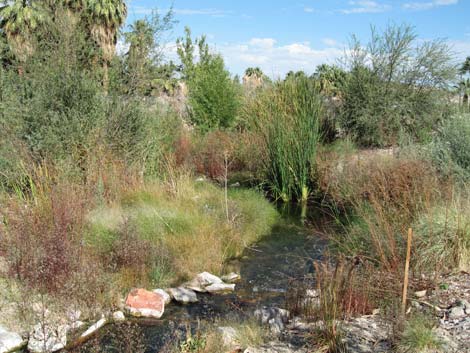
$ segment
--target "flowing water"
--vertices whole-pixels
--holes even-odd
[[[226,273],[233,271],[241,274],[241,279],[236,284],[235,292],[225,295],[198,294],[199,303],[190,305],[179,305],[173,303],[166,308],[164,316],[161,320],[145,319],[136,319],[126,323],[110,325],[103,329],[94,339],[80,347],[73,350],[73,352],[98,352],[114,353],[127,351],[151,353],[166,352],[166,348],[182,338],[189,328],[194,331],[199,326],[209,322],[229,320],[242,320],[251,316],[256,309],[265,306],[285,307],[286,293],[294,281],[304,282],[312,278],[314,260],[320,260],[326,243],[320,235],[325,226],[325,216],[315,209],[311,210],[305,219],[301,217],[302,212],[296,206],[291,206],[282,210],[282,219],[273,229],[271,234],[246,250],[241,258],[229,262],[226,266]],[[129,350],[126,345],[134,347]]]

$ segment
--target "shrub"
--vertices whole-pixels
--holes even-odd
[[[343,104],[340,124],[345,133],[351,135],[360,146],[389,146],[397,143],[403,135],[409,135],[416,141],[429,141],[431,133],[437,122],[448,115],[449,111],[446,94],[447,85],[455,78],[456,70],[451,52],[447,44],[441,40],[418,43],[417,36],[412,27],[404,25],[390,25],[381,33],[372,27],[371,40],[364,46],[353,36],[352,44],[345,61],[350,72],[343,94]]]
[[[406,322],[404,330],[399,339],[397,346],[397,351],[401,353],[408,353],[439,352],[443,347],[443,342],[439,340],[433,330],[433,323],[428,318],[421,316],[416,316]]]
[[[108,118],[104,129],[107,144],[117,157],[137,169],[142,175],[153,176],[161,175],[163,171],[163,165],[165,158],[173,149],[181,128],[181,120],[170,110],[166,110],[158,105],[150,105],[136,99],[130,98],[124,100],[119,97],[113,97],[108,104],[107,113]]]
[[[449,176],[453,175],[460,179],[464,179],[469,175],[470,169],[470,150],[468,144],[468,140],[470,136],[470,114],[456,115],[445,121],[427,150],[430,154],[432,159],[439,170],[444,175]]]
[[[94,307],[100,299],[99,293],[108,288],[103,271],[90,254],[84,251],[82,235],[85,215],[89,206],[89,200],[83,189],[75,185],[62,184],[53,186],[44,194],[41,187],[34,188],[37,192],[32,200],[25,203],[23,199],[12,198],[4,211],[5,222],[6,226],[0,250],[9,264],[10,274],[33,292],[38,291],[43,294],[51,294],[64,297]]]
[[[345,163],[340,171],[333,167],[329,174],[322,176],[323,181],[331,178],[325,189],[333,203],[340,211],[346,208],[349,212],[338,221],[345,226],[344,232],[332,234],[332,245],[337,250],[347,255],[362,256],[372,259],[388,270],[394,270],[401,269],[404,258],[407,230],[413,223],[418,215],[429,207],[440,197],[447,198],[445,185],[441,184],[431,166],[427,163],[417,159],[365,154],[362,159],[356,154],[355,162]]]
[[[232,126],[236,118],[240,103],[240,93],[236,84],[231,78],[229,73],[226,69],[222,56],[217,54],[210,53],[208,45],[204,36],[195,41],[199,51],[199,61],[194,63],[194,55],[195,47],[192,40],[190,28],[186,27],[185,32],[186,37],[177,39],[177,50],[183,66],[183,76],[188,86],[190,108],[189,113],[191,123],[204,132],[217,128],[226,128]]]
[[[415,253],[419,254],[416,261],[416,266],[421,272],[430,271],[435,271],[440,272],[446,270],[451,270],[457,268],[466,272],[470,267],[470,225],[468,222],[468,206],[466,201],[458,198],[443,206],[435,206],[423,213],[417,220],[414,226],[415,234]]]
[[[194,76],[188,81],[189,99],[190,109],[189,114],[191,122],[202,131],[208,131],[217,128],[227,128],[233,126],[239,107],[239,93],[236,86],[232,80],[229,73],[225,68],[222,57],[218,55],[208,57],[207,61],[198,64],[194,72]]]

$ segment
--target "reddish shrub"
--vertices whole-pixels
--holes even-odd
[[[87,203],[80,189],[69,186],[55,186],[48,197],[42,197],[26,204],[12,201],[8,208],[4,240],[1,245],[4,253],[11,266],[11,274],[28,284],[35,287],[52,292],[60,290],[71,277],[80,267],[82,247],[81,240],[81,234]]]

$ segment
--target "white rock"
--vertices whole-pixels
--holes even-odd
[[[426,290],[421,290],[423,291],[418,291],[413,294],[418,298],[422,298],[426,296],[427,292]]]
[[[137,317],[151,318],[160,319],[163,315],[163,311],[147,308],[141,308],[137,309],[129,307],[126,307],[126,309],[130,315]]]
[[[84,338],[92,334],[98,330],[102,327],[107,323],[107,319],[103,318],[101,319],[87,329],[80,337]]]
[[[224,346],[229,347],[231,348],[237,344],[236,339],[237,334],[236,330],[232,327],[218,327],[217,329],[221,334]]]
[[[71,330],[75,330],[79,328],[80,328],[85,325],[85,323],[81,321],[78,320],[68,325],[67,326],[67,331]]]
[[[223,283],[222,279],[214,275],[207,272],[203,272],[203,273],[198,274],[195,278],[188,282],[183,285],[184,287],[192,290],[198,292],[206,292],[206,287],[213,284],[218,284]]]
[[[290,314],[287,310],[274,307],[269,308],[265,307],[257,310],[254,313],[255,318],[263,324],[269,325],[271,332],[276,335],[280,335],[284,329],[287,322]]]
[[[212,293],[223,292],[234,291],[235,287],[235,284],[230,284],[220,283],[216,283],[218,284],[213,284],[208,286],[205,288],[207,292]]]
[[[36,353],[45,353],[54,352],[64,348],[67,343],[67,325],[60,325],[56,327],[52,327],[48,325],[37,324],[34,328],[30,335],[28,343],[28,351]]]
[[[112,314],[112,316],[114,321],[117,322],[121,322],[126,320],[124,313],[121,311],[117,311]]]
[[[156,289],[152,291],[162,296],[164,298],[165,304],[166,305],[168,305],[171,301],[171,297],[168,293],[168,292],[162,289]]]
[[[236,281],[240,279],[240,275],[236,273],[232,272],[233,273],[230,273],[221,277],[222,280],[226,282],[232,282]]]
[[[196,293],[192,290],[186,288],[180,287],[176,288],[172,288],[168,289],[169,294],[170,294],[173,299],[184,304],[193,303],[198,301]]]
[[[12,352],[19,349],[25,345],[26,341],[17,333],[11,332],[0,326],[0,353],[5,353]]]
[[[72,323],[78,321],[80,321],[79,320],[81,316],[81,312],[82,311],[78,310],[69,309],[67,312],[67,317],[68,321]]]
[[[454,319],[458,319],[466,316],[465,315],[464,307],[462,306],[456,306],[451,308],[448,314],[449,319],[453,320]]]
[[[305,294],[307,298],[315,298],[319,297],[319,294],[317,290],[315,289],[307,289]]]

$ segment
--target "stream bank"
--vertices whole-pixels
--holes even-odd
[[[167,306],[162,319],[130,319],[123,323],[111,324],[102,329],[93,339],[79,347],[69,350],[69,352],[94,352],[98,345],[101,352],[117,352],[116,347],[122,345],[123,331],[127,331],[128,338],[141,342],[142,352],[151,353],[161,352],[186,336],[188,329],[195,331],[208,324],[219,322],[251,320],[255,311],[266,307],[273,308],[286,306],[286,293],[294,282],[313,278],[313,261],[321,259],[326,243],[320,236],[322,227],[327,226],[327,219],[317,209],[311,208],[306,218],[300,217],[303,211],[294,205],[282,209],[282,218],[269,235],[256,244],[246,249],[240,258],[231,260],[226,264],[224,273],[238,272],[241,278],[236,284],[235,291],[222,295],[198,294],[198,302],[188,305],[173,303]],[[309,227],[304,226],[308,223]]]

